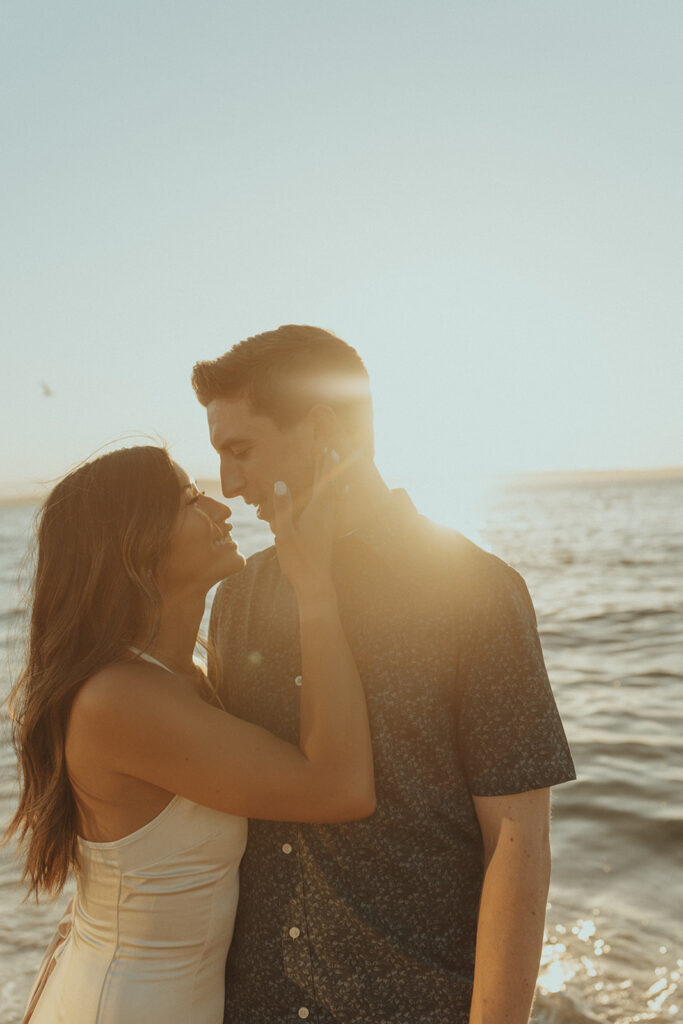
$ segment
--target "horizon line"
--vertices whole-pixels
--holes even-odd
[[[566,469],[523,471],[499,471],[482,474],[482,479],[499,482],[505,484],[520,483],[524,484],[581,483],[599,479],[605,482],[614,482],[641,479],[683,479],[683,465],[652,468],[608,469]],[[18,484],[0,484],[0,505],[4,506],[36,503],[44,498],[56,481],[48,483]],[[197,477],[197,482],[211,486],[220,492],[220,481],[218,477],[210,476]]]

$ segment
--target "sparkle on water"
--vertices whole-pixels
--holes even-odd
[[[611,946],[598,935],[598,927],[595,920],[578,918],[573,925],[556,924],[553,929],[545,933],[537,991],[543,996],[566,992],[569,982],[580,977],[596,980],[591,984],[595,994],[595,1002],[620,1024],[634,1024],[661,1019],[662,1012],[672,1019],[678,1016],[679,1006],[673,1002],[666,1003],[676,994],[680,982],[683,960],[677,959],[674,970],[661,965],[654,969],[654,982],[642,993],[649,1012],[613,1017],[623,1003],[624,997],[633,987],[633,979],[620,979],[610,976],[608,962],[598,960],[611,952]],[[659,946],[659,952],[663,955],[669,952],[667,946]],[[596,909],[593,913],[597,918],[600,912]],[[570,949],[570,936],[574,937]]]

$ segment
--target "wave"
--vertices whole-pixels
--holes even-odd
[[[20,606],[16,606],[6,610],[0,611],[0,623],[13,621],[24,618],[26,614],[26,610]]]
[[[577,999],[563,992],[557,992],[552,994],[538,993],[534,1006],[534,1011],[531,1018],[530,1024],[602,1024],[609,1019],[603,1015],[597,1016],[578,1003]]]
[[[565,610],[562,615],[562,620],[566,627],[597,624],[601,626],[616,625],[631,625],[636,622],[641,623],[645,620],[653,618],[675,616],[677,620],[677,625],[680,630],[682,611],[680,605],[654,607],[650,606],[633,607],[611,611],[601,611],[584,614],[578,614],[572,615]]]

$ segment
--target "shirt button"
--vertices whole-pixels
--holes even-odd
[[[307,1019],[309,1015],[309,1011],[307,1007],[299,1007],[298,1014],[299,1018],[303,1019]]]
[[[289,929],[289,934],[291,938],[295,939],[299,937],[301,933],[298,927],[295,926]]]
[[[283,853],[288,854],[292,853],[292,845],[289,843],[284,843],[281,848]]]
[[[297,675],[294,681],[296,686],[301,687],[303,682],[303,680],[301,675]]]

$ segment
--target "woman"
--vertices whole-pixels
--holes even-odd
[[[31,891],[58,892],[73,868],[78,886],[68,937],[48,952],[26,1013],[32,1024],[219,1024],[223,1018],[225,960],[232,932],[238,889],[237,872],[246,841],[246,817],[329,822],[364,817],[374,810],[374,786],[369,729],[362,686],[341,628],[329,566],[334,529],[333,454],[318,456],[312,500],[295,525],[285,484],[275,485],[277,556],[296,593],[300,622],[302,673],[300,744],[296,747],[218,708],[192,658],[207,591],[219,580],[240,570],[244,561],[230,537],[229,508],[201,494],[161,447],[137,447],[112,452],[80,467],[57,485],[44,506],[39,528],[28,664],[12,695],[16,742],[22,773],[21,802],[8,831],[27,837],[25,872]]]

